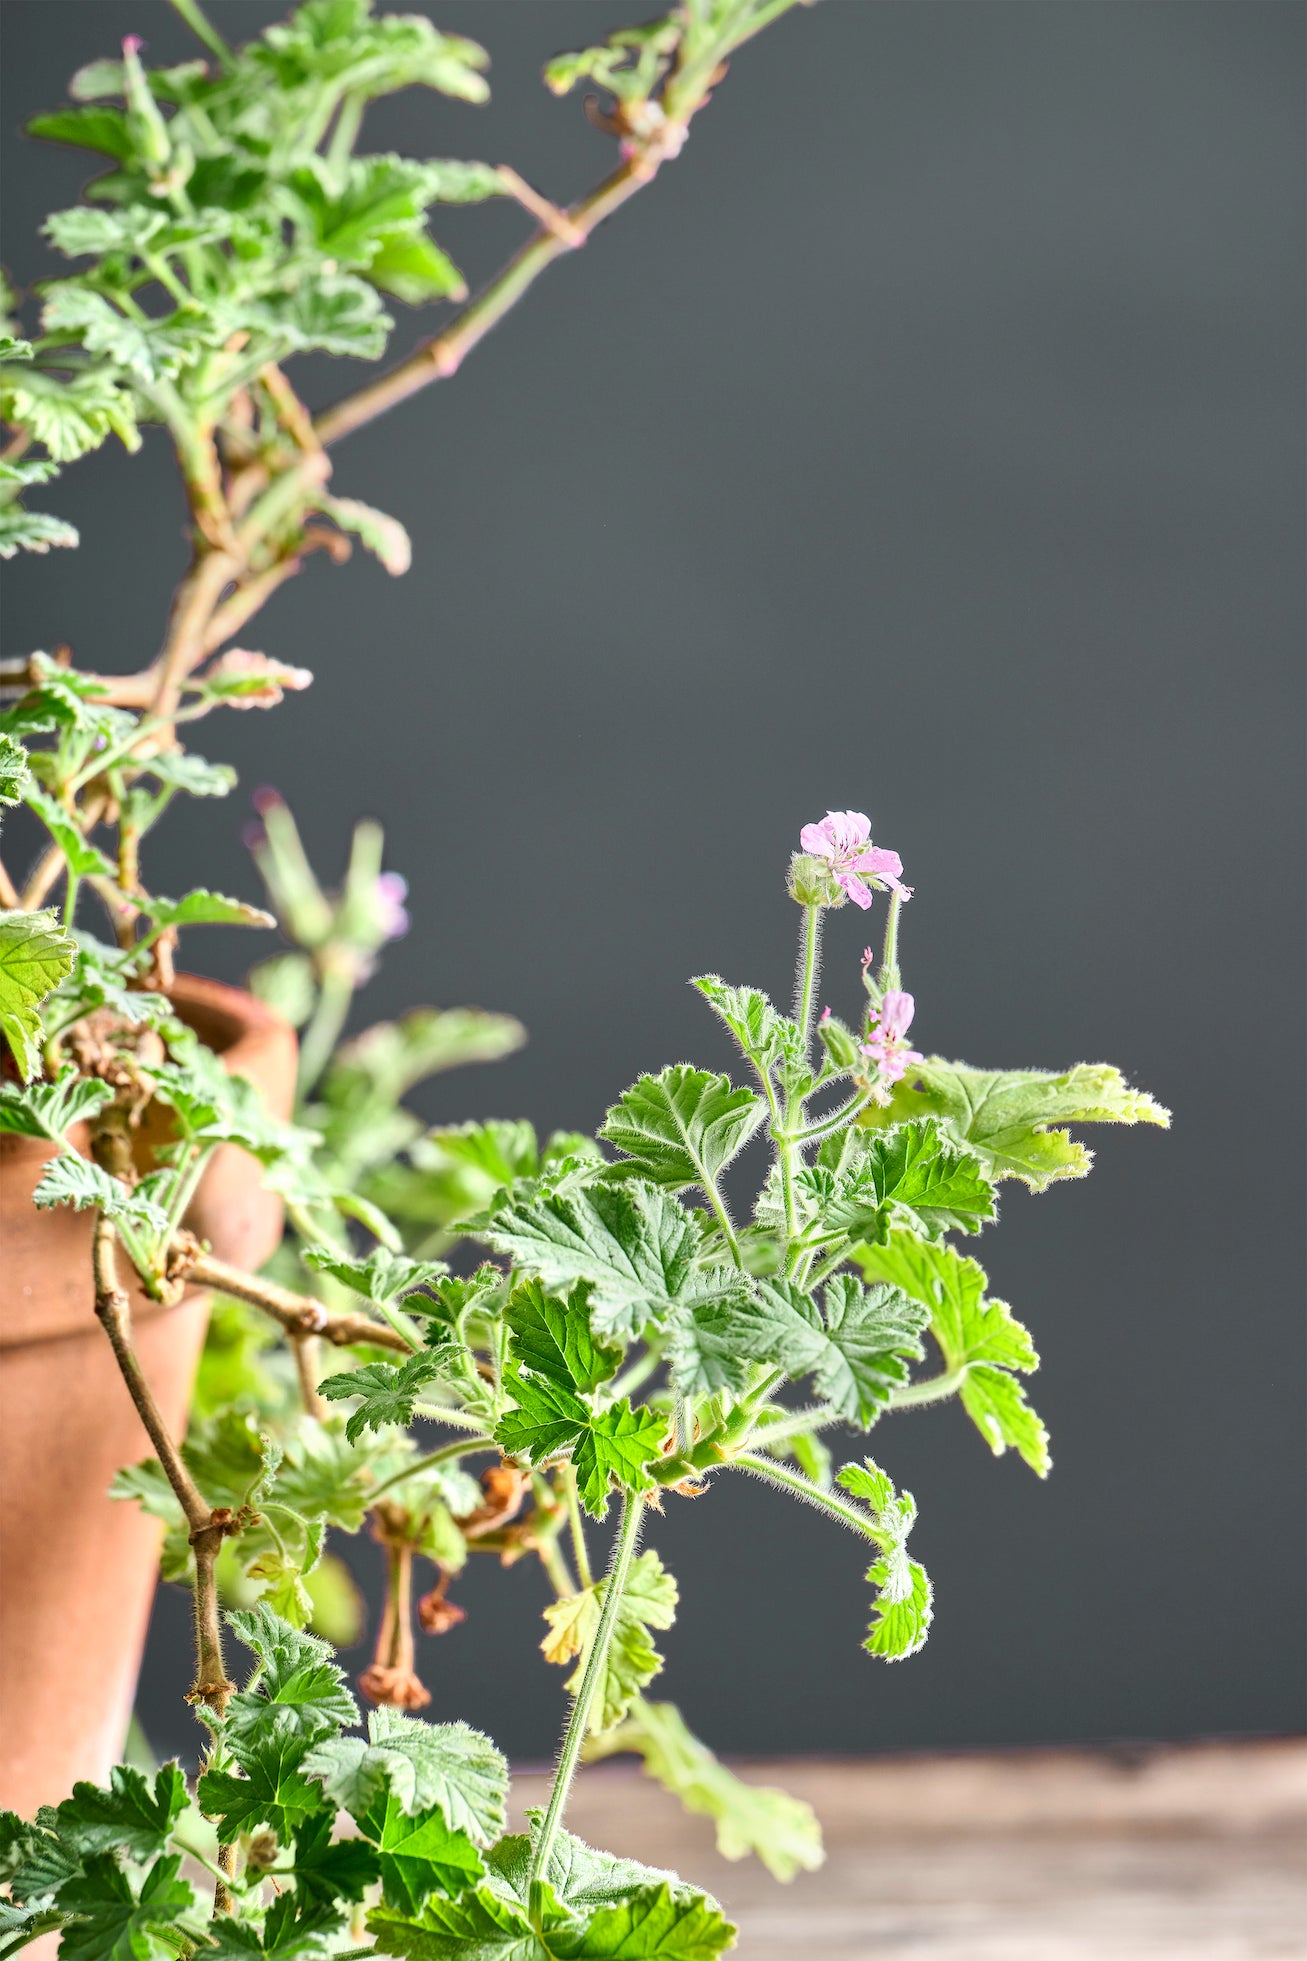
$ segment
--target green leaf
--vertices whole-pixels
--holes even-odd
[[[64,854],[70,874],[76,877],[95,876],[113,876],[115,868],[103,854],[86,840],[76,819],[37,783],[32,780],[24,790],[24,801],[35,813]]]
[[[668,1350],[679,1378],[697,1383],[709,1357],[722,1356],[741,1368],[750,1361],[783,1367],[793,1379],[811,1373],[821,1394],[846,1418],[869,1428],[895,1389],[908,1381],[907,1358],[919,1358],[926,1314],[894,1287],[883,1286],[864,1291],[852,1277],[840,1276],[826,1288],[824,1317],[812,1296],[800,1285],[783,1279],[760,1279],[749,1293],[732,1294],[692,1310],[674,1332]]]
[[[652,96],[681,38],[682,25],[679,19],[671,16],[612,33],[603,44],[555,56],[544,66],[543,77],[547,87],[556,95],[566,94],[582,80],[591,80],[622,101],[640,102]]]
[[[194,331],[176,327],[169,321],[124,316],[102,294],[74,279],[48,285],[41,318],[47,334],[71,334],[91,355],[98,355],[147,388],[174,377],[203,351]]]
[[[1001,1300],[985,1298],[986,1275],[980,1265],[945,1245],[925,1241],[908,1232],[897,1229],[882,1246],[857,1248],[856,1257],[866,1277],[886,1280],[929,1308],[932,1332],[940,1348],[947,1370],[961,1375],[961,1397],[966,1408],[996,1455],[1011,1444],[1041,1478],[1050,1468],[1047,1434],[1008,1371],[1030,1372],[1038,1367],[1038,1357],[1028,1331]]]
[[[154,1200],[144,1182],[137,1188],[128,1188],[97,1165],[69,1150],[51,1161],[32,1194],[32,1201],[40,1210],[70,1203],[75,1209],[96,1208],[113,1220],[142,1226],[153,1232],[164,1233],[168,1224],[167,1215]]]
[[[361,1396],[360,1406],[350,1414],[346,1426],[346,1438],[354,1444],[366,1429],[377,1430],[389,1426],[405,1428],[412,1422],[415,1403],[423,1388],[446,1372],[448,1364],[443,1354],[415,1353],[399,1366],[378,1363],[328,1376],[319,1386],[319,1393],[330,1402]]]
[[[611,1728],[625,1716],[634,1697],[662,1670],[663,1662],[650,1637],[649,1629],[665,1630],[674,1624],[679,1595],[675,1579],[663,1566],[658,1554],[650,1549],[632,1561],[591,1714],[590,1729],[595,1735]],[[552,1603],[543,1610],[550,1632],[542,1646],[547,1660],[562,1665],[575,1658],[578,1665],[566,1685],[570,1694],[578,1694],[609,1582],[606,1577],[580,1593]]]
[[[234,899],[199,888],[177,900],[155,897],[141,903],[156,928],[181,927],[206,924],[235,925],[270,928],[276,925],[276,919],[267,912]]]
[[[133,397],[109,371],[100,368],[85,370],[65,380],[43,369],[0,369],[0,415],[43,444],[55,462],[68,462],[96,448],[114,433],[129,451],[140,447]]]
[[[343,1917],[333,1900],[304,1892],[298,1866],[296,1891],[283,1891],[268,1908],[260,1931],[248,1922],[238,1922],[226,1914],[213,1921],[205,1932],[215,1944],[196,1950],[215,1961],[250,1961],[251,1956],[263,1961],[318,1961],[339,1949],[327,1937],[340,1926]],[[357,1844],[353,1851],[353,1863],[357,1865],[360,1855],[370,1855],[367,1847]],[[334,1853],[346,1848],[332,1847]]]
[[[79,533],[70,522],[48,513],[29,511],[11,504],[0,509],[0,559],[12,558],[20,550],[45,555],[52,548],[75,548],[79,543]]]
[[[444,299],[461,297],[467,290],[465,280],[456,265],[425,232],[393,233],[384,238],[368,264],[366,275],[368,282],[407,305],[416,306]]]
[[[926,1119],[881,1132],[853,1129],[834,1141],[845,1148],[844,1163],[834,1165],[836,1175],[831,1197],[819,1206],[824,1226],[876,1238],[907,1213],[908,1221],[933,1238],[954,1230],[975,1233],[996,1214],[994,1189],[975,1155],[952,1144],[935,1119]]]
[[[90,1120],[113,1098],[113,1089],[101,1079],[82,1077],[74,1065],[67,1065],[53,1083],[37,1083],[23,1090],[12,1084],[0,1082],[0,1132],[63,1142],[69,1129],[76,1124]]]
[[[239,1762],[271,1740],[297,1736],[307,1745],[358,1721],[358,1708],[344,1684],[344,1672],[336,1665],[329,1644],[310,1634],[298,1631],[262,1604],[248,1610],[227,1613],[226,1619],[239,1640],[255,1654],[260,1666],[250,1686],[230,1699],[224,1725],[223,1736]]]
[[[362,1833],[376,1847],[385,1903],[401,1913],[419,1914],[429,1894],[456,1895],[469,1891],[484,1874],[485,1864],[465,1831],[451,1829],[439,1807],[425,1810],[412,1817],[403,1810],[393,1792],[389,1792],[358,1821]]]
[[[497,1210],[483,1236],[491,1246],[543,1280],[554,1291],[566,1291],[579,1279],[592,1283],[591,1322],[597,1334],[630,1338],[650,1324],[661,1325],[682,1297],[694,1291],[696,1256],[702,1231],[697,1221],[672,1195],[634,1180],[616,1185],[595,1185],[577,1192],[546,1194],[525,1205],[506,1204]]]
[[[678,1190],[695,1183],[711,1194],[718,1176],[746,1144],[767,1116],[766,1105],[751,1091],[733,1086],[728,1077],[682,1064],[666,1068],[657,1076],[644,1074],[608,1112],[598,1135],[626,1154],[637,1173],[656,1185]]]
[[[428,1077],[455,1067],[498,1059],[521,1047],[527,1032],[515,1018],[470,1008],[439,1009],[424,1008],[411,1011],[396,1021],[376,1024],[339,1050],[326,1088],[329,1101],[350,1101],[360,1087],[393,1103]]]
[[[290,1727],[254,1741],[242,1750],[244,1776],[225,1769],[207,1769],[197,1785],[197,1802],[205,1815],[216,1822],[219,1841],[225,1845],[265,1824],[286,1841],[300,1821],[322,1807],[321,1788],[302,1773],[306,1749],[304,1737]],[[332,1742],[322,1742],[318,1749],[334,1748]]]
[[[61,1961],[149,1961],[166,1951],[154,1939],[155,1930],[165,1929],[196,1904],[191,1886],[177,1878],[181,1855],[157,1858],[145,1876],[138,1892],[110,1854],[99,1854],[87,1859],[81,1872],[61,1887],[58,1903],[63,1911],[76,1916],[63,1928],[59,1950]]]
[[[776,1880],[789,1881],[800,1871],[817,1870],[824,1858],[820,1824],[811,1805],[779,1789],[744,1782],[718,1760],[712,1751],[688,1729],[678,1710],[670,1703],[651,1703],[640,1698],[620,1728],[598,1741],[594,1754],[607,1755],[620,1750],[635,1751],[642,1759],[646,1772],[674,1796],[686,1811],[714,1820],[718,1853],[731,1861],[755,1854]]]
[[[336,1813],[329,1806],[311,1815],[295,1828],[294,1849],[296,1892],[307,1901],[321,1901],[333,1906],[341,1900],[361,1901],[368,1887],[380,1876],[376,1851],[361,1838],[332,1839]]]
[[[417,1261],[391,1253],[384,1247],[374,1248],[365,1261],[348,1260],[331,1247],[313,1246],[303,1250],[301,1256],[312,1270],[328,1273],[345,1286],[375,1305],[393,1304],[426,1287],[449,1271],[444,1261]]]
[[[484,1849],[502,1832],[505,1821],[508,1771],[504,1757],[484,1735],[462,1723],[433,1725],[383,1707],[368,1714],[368,1739],[345,1737],[322,1742],[305,1761],[305,1772],[319,1780],[327,1795],[360,1820],[390,1792],[409,1817],[438,1808],[451,1830],[465,1832],[474,1844]]]
[[[316,351],[374,361],[384,352],[392,320],[385,312],[373,287],[351,274],[318,273],[306,276],[291,292],[251,303],[248,310],[250,326],[271,336],[289,352]]]
[[[510,1296],[504,1315],[510,1331],[510,1352],[516,1364],[569,1388],[585,1394],[613,1375],[621,1359],[619,1350],[597,1343],[591,1330],[588,1303],[590,1287],[584,1282],[577,1283],[565,1300],[547,1293],[539,1281],[528,1281],[517,1286]]]
[[[1058,1178],[1085,1176],[1092,1162],[1092,1154],[1064,1130],[1048,1126],[1073,1122],[1149,1123],[1169,1127],[1171,1114],[1146,1093],[1130,1088],[1119,1071],[1111,1066],[1082,1064],[1062,1074],[1034,1071],[983,1071],[933,1057],[911,1069],[885,1108],[868,1112],[860,1121],[885,1126],[933,1113],[975,1153],[992,1178],[1019,1178],[1033,1191],[1041,1191]]]
[[[190,751],[174,749],[158,752],[140,763],[141,773],[155,777],[164,788],[198,797],[226,796],[238,781],[236,771],[230,765],[213,763]]]
[[[368,1928],[379,1937],[380,1951],[421,1961],[560,1961],[712,1961],[733,1942],[735,1932],[711,1898],[644,1866],[587,1848],[565,1832],[560,1833],[550,1860],[539,1934],[527,1909],[532,1842],[522,1835],[505,1838],[492,1853],[493,1876],[488,1883],[454,1901],[429,1899],[421,1918],[402,1916],[382,1907],[369,1915]]]
[[[505,1372],[504,1387],[517,1404],[501,1418],[494,1437],[507,1454],[524,1457],[535,1466],[570,1449],[576,1472],[581,1502],[594,1517],[603,1517],[613,1482],[629,1491],[646,1491],[654,1485],[646,1467],[661,1455],[667,1419],[646,1408],[633,1410],[626,1397],[598,1412],[591,1412],[574,1392],[550,1380],[511,1369]]]
[[[93,150],[127,163],[133,156],[133,147],[125,115],[119,109],[95,107],[63,110],[39,115],[27,122],[26,133],[34,137]]]
[[[862,1465],[849,1464],[838,1473],[838,1482],[853,1495],[864,1500],[870,1514],[868,1533],[881,1547],[881,1557],[870,1566],[866,1576],[877,1589],[874,1615],[865,1647],[870,1653],[892,1661],[914,1654],[925,1644],[933,1613],[933,1587],[921,1564],[907,1557],[906,1542],[918,1512],[910,1492],[897,1493],[891,1479],[869,1458]]]
[[[21,1078],[28,1083],[39,1071],[42,1027],[38,1009],[46,997],[72,971],[77,945],[58,922],[55,914],[49,910],[36,912],[0,912],[0,1029],[12,1050]]]
[[[0,806],[12,807],[21,800],[25,786],[30,781],[26,750],[9,734],[0,734]]]
[[[755,988],[730,986],[713,974],[696,978],[692,983],[731,1032],[745,1056],[765,1073],[779,1067],[795,1069],[802,1067],[804,1050],[802,1034],[796,1023],[780,1014],[765,993]]]
[[[151,1785],[140,1770],[120,1764],[112,1768],[107,1790],[85,1781],[74,1784],[71,1796],[57,1807],[57,1830],[61,1843],[80,1857],[120,1850],[141,1864],[163,1852],[175,1825],[188,1801],[185,1777],[176,1762],[168,1762],[158,1770]]]

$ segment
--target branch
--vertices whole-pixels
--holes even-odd
[[[335,1312],[313,1297],[294,1292],[262,1276],[253,1275],[197,1250],[195,1240],[182,1233],[174,1238],[170,1249],[177,1266],[170,1261],[170,1277],[176,1276],[246,1301],[278,1321],[290,1336],[318,1335],[334,1346],[365,1344],[399,1351],[407,1357],[413,1349],[397,1332],[363,1314]]]
[[[317,439],[325,446],[333,443],[401,403],[434,380],[452,377],[470,352],[502,318],[555,259],[583,244],[600,223],[651,180],[663,159],[658,153],[629,158],[597,189],[543,225],[492,281],[443,332],[425,342],[395,369],[327,410],[316,422]]]
[[[118,1284],[114,1226],[104,1214],[98,1214],[93,1232],[93,1263],[96,1315],[104,1328],[126,1386],[169,1483],[184,1513],[196,1562],[195,1604],[196,1678],[188,1700],[204,1702],[221,1719],[235,1685],[225,1677],[215,1568],[222,1541],[235,1528],[234,1514],[227,1508],[212,1509],[205,1501],[188,1470],[142,1370],[134,1348],[129,1300]]]

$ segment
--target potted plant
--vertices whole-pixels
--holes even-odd
[[[799,924],[794,1010],[709,974],[695,984],[739,1050],[737,1078],[682,1063],[639,1077],[592,1138],[497,1122],[423,1129],[403,1100],[433,1070],[505,1054],[523,1038],[511,1016],[428,1008],[342,1041],[352,998],[406,918],[376,827],[360,824],[340,891],[319,884],[285,804],[267,792],[251,842],[272,911],[197,886],[174,900],[148,888],[140,844],[177,795],[223,796],[233,773],[182,746],[191,724],[233,708],[273,708],[312,677],[237,642],[265,599],[316,550],[341,559],[355,539],[402,573],[409,542],[394,520],[333,489],[333,443],[458,364],[539,275],[674,158],[734,52],[792,0],[701,0],[548,65],[551,89],[593,83],[620,155],[598,190],[561,211],[506,166],[359,154],[367,103],[411,83],[481,100],[485,54],[419,16],[374,16],[367,0],[312,0],[243,49],[229,49],[193,0],[173,0],[204,49],[193,62],[147,70],[138,41],[73,78],[74,107],[35,119],[33,133],[101,153],[109,166],[46,231],[77,268],[41,289],[34,338],[13,330],[1,359],[0,550],[71,546],[70,527],[21,499],[84,450],[158,421],[174,443],[192,519],[192,554],[158,659],[132,677],[85,671],[64,651],[9,662],[0,732],[0,792],[45,838],[24,883],[0,871],[0,1122],[5,1218],[15,1248],[1,1328],[22,1504],[6,1504],[7,1560],[54,1582],[6,1592],[20,1677],[6,1690],[11,1756],[0,1954],[54,1935],[67,1957],[227,1956],[713,1957],[735,1940],[717,1903],[671,1876],[580,1844],[564,1826],[579,1763],[625,1750],[716,1829],[723,1853],[759,1856],[780,1879],[821,1862],[820,1830],[806,1805],[738,1780],[650,1689],[678,1594],[642,1523],[743,1470],[854,1534],[869,1565],[869,1653],[893,1661],[919,1649],[931,1625],[931,1582],[908,1548],[914,1502],[863,1449],[836,1469],[828,1436],[956,1395],[988,1445],[1047,1473],[1049,1442],[1022,1383],[1038,1362],[1030,1336],[958,1244],[993,1220],[1003,1178],[1037,1189],[1090,1168],[1068,1123],[1168,1121],[1113,1069],[982,1071],[918,1051],[899,955],[904,866],[855,810],[803,824],[784,881]],[[413,1644],[461,1618],[451,1584],[471,1554],[540,1559],[554,1590],[540,1645],[567,1674],[568,1717],[547,1808],[507,1831],[508,1767],[490,1739],[460,1723],[429,1723]],[[463,298],[461,275],[426,230],[432,205],[510,196],[539,228],[495,281],[393,371],[312,419],[283,367],[303,350],[377,359],[392,325],[384,305]],[[193,1592],[201,1775],[116,1763],[162,1526],[162,1573]],[[388,1591],[358,1703],[331,1651],[349,1588],[325,1538],[368,1529],[385,1549]],[[288,943],[241,994],[176,973],[178,935],[196,923],[280,927]],[[878,948],[836,944],[849,1018],[819,1008],[815,979],[828,916],[868,913],[882,893]],[[758,1170],[750,1207],[730,1204],[722,1175],[750,1147]],[[617,1516],[605,1565],[594,1534]]]

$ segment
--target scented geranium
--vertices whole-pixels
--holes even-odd
[[[359,823],[339,886],[320,884],[284,799],[264,790],[249,841],[274,913],[202,887],[165,900],[145,884],[141,845],[176,796],[225,796],[235,773],[180,747],[177,734],[229,707],[275,708],[309,673],[230,643],[312,553],[340,562],[356,539],[397,576],[411,556],[398,521],[332,489],[331,445],[462,362],[533,280],[674,157],[735,55],[790,0],[698,0],[549,64],[550,88],[596,87],[619,152],[600,186],[561,212],[505,165],[355,153],[370,102],[414,85],[481,102],[486,53],[419,14],[377,18],[368,0],[310,0],[243,48],[229,48],[196,0],[172,0],[203,49],[178,67],[146,69],[136,36],[74,78],[74,102],[31,130],[112,163],[90,199],[48,219],[46,237],[80,268],[43,284],[29,327],[0,339],[0,555],[77,543],[71,526],[21,499],[82,452],[161,420],[174,440],[191,519],[191,556],[159,657],[139,675],[103,676],[36,653],[9,664],[0,722],[0,796],[46,834],[25,884],[0,866],[0,1131],[34,1148],[37,1212],[70,1205],[94,1215],[83,1291],[154,1450],[111,1488],[163,1525],[163,1575],[192,1589],[201,1775],[121,1766],[25,1823],[0,1815],[0,1953],[57,1932],[67,1961],[239,1957],[715,1961],[735,1935],[714,1901],[668,1874],[579,1845],[562,1822],[579,1761],[627,1751],[694,1812],[711,1814],[725,1856],[756,1855],[779,1880],[822,1863],[820,1828],[808,1804],[737,1778],[651,1689],[680,1598],[661,1551],[675,1546],[679,1504],[745,1472],[854,1536],[872,1594],[865,1649],[886,1661],[915,1654],[932,1625],[932,1583],[907,1548],[916,1507],[860,1442],[885,1413],[955,1398],[986,1446],[1048,1473],[1048,1437],[1024,1390],[1038,1359],[1031,1337],[952,1242],[991,1223],[1002,1178],[1039,1188],[1090,1168],[1071,1122],[1166,1123],[1166,1113],[1106,1065],[984,1073],[910,1048],[913,1003],[898,968],[903,863],[856,810],[803,826],[787,884],[801,908],[796,1004],[706,975],[694,984],[735,1045],[732,1072],[680,1062],[638,1076],[590,1137],[502,1121],[426,1127],[404,1098],[438,1070],[509,1054],[525,1037],[511,1015],[425,1007],[342,1040],[359,989],[408,922],[405,880],[383,867],[380,827]],[[564,1734],[548,1805],[508,1833],[508,1766],[488,1738],[460,1722],[425,1721],[424,1642],[457,1636],[467,1610],[451,1597],[472,1551],[536,1563],[550,1590],[542,1653],[565,1674]],[[294,1122],[282,1121],[177,1018],[173,958],[179,935],[200,923],[281,929],[287,945],[255,969],[250,985],[301,1030]],[[377,359],[393,324],[386,304],[462,300],[464,279],[427,228],[432,209],[515,198],[539,229],[478,296],[390,373],[311,417],[286,368],[302,352]],[[236,1146],[287,1210],[285,1241],[260,1273],[223,1261],[189,1229],[215,1159]],[[178,1302],[189,1287],[213,1300],[211,1331],[184,1448],[165,1419],[133,1340],[133,1301]],[[881,959],[864,956],[862,1017],[813,1016],[820,934],[846,901],[863,912],[888,892]],[[385,1550],[386,1594],[359,1708],[330,1649],[360,1640],[362,1604],[333,1546],[367,1529]],[[504,1636],[483,1640],[482,1704],[493,1699]],[[639,1546],[650,1509],[662,1513],[658,1550]],[[253,1657],[234,1684],[233,1636]],[[846,1439],[838,1472],[821,1435]]]
[[[801,850],[810,857],[824,861],[834,882],[847,899],[864,911],[872,905],[872,891],[893,891],[906,900],[912,891],[902,883],[902,860],[896,851],[871,844],[871,821],[864,813],[853,811],[832,811],[819,823],[805,824],[800,833]]]

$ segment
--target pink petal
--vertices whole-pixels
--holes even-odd
[[[835,879],[851,901],[861,909],[869,909],[872,903],[872,896],[855,873],[848,872],[838,872]]]
[[[900,1040],[905,1036],[914,1016],[915,1010],[914,997],[905,991],[889,989],[884,996],[879,1019],[881,1034],[895,1040]]]
[[[828,824],[806,824],[800,831],[800,844],[803,852],[829,859],[835,856],[835,843],[829,832]]]

